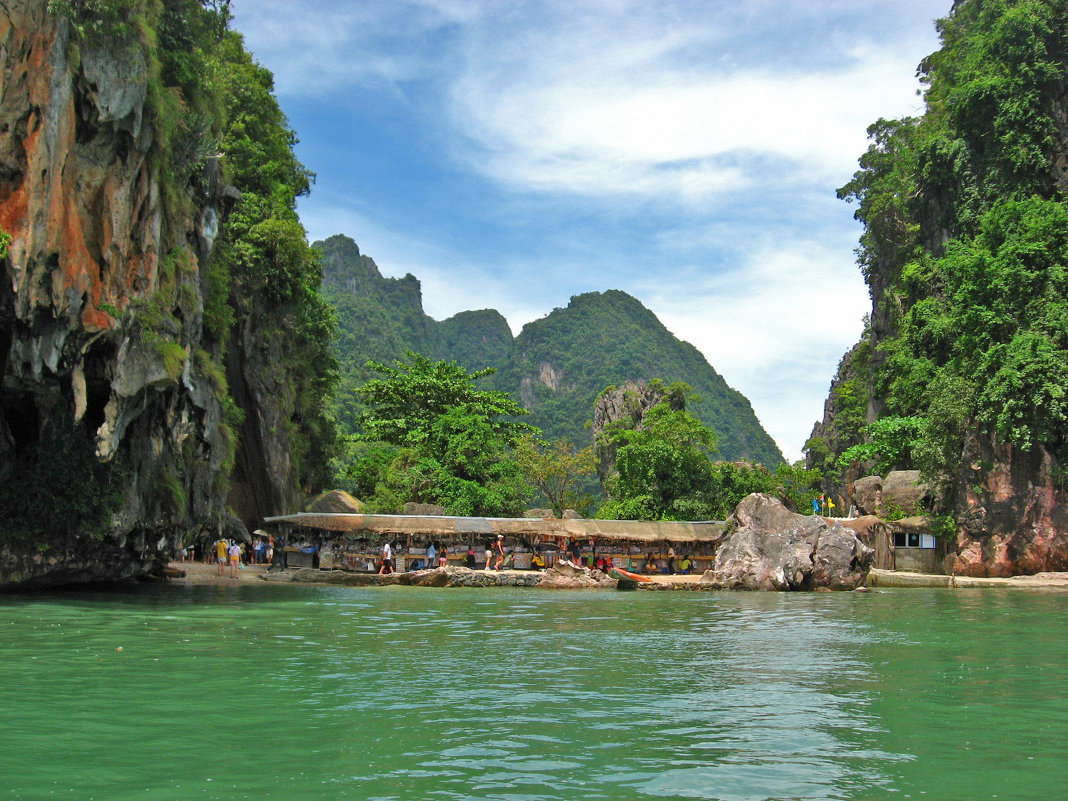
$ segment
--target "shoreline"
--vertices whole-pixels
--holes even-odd
[[[309,584],[325,586],[398,586],[398,582],[386,576],[380,578],[375,574],[308,568],[292,568],[283,573],[267,574],[268,565],[247,565],[240,569],[236,578],[229,578],[229,568],[223,577],[216,574],[216,565],[199,562],[170,562],[167,568],[186,572],[186,576],[181,578],[168,578],[165,583],[177,586],[235,586],[249,582],[272,584]],[[524,570],[474,570],[473,574],[491,579],[502,578],[507,586],[533,586],[531,582],[542,575],[542,571]],[[672,587],[683,584],[688,589],[698,589],[702,574],[676,575],[652,574],[650,584],[659,587]],[[392,575],[407,575],[402,572]],[[343,577],[348,580],[337,580]]]
[[[267,565],[247,565],[239,570],[236,578],[230,578],[228,570],[224,576],[217,576],[215,565],[198,562],[171,562],[168,567],[186,573],[184,577],[167,579],[167,583],[177,586],[234,586],[249,582],[287,584],[291,583],[312,584],[324,586],[397,586],[393,581],[380,581],[375,574],[343,573],[348,577],[353,577],[351,583],[332,580],[330,574],[342,571],[314,571],[322,574],[321,580],[307,579],[309,568],[294,568],[273,578],[267,578]],[[1068,572],[1048,573],[1003,578],[938,575],[873,569],[869,573],[867,586],[874,589],[891,588],[949,588],[960,589],[983,588],[1039,589],[1068,589]],[[696,590],[705,588],[700,585],[701,574],[679,575],[653,574],[647,588]],[[532,586],[525,581],[537,576],[540,572],[526,570],[504,570],[500,571],[472,571],[479,575],[507,578],[508,586]],[[293,580],[298,572],[303,573],[298,581]]]
[[[959,589],[982,588],[1044,589],[1068,589],[1068,572],[1047,572],[1009,577],[977,577],[920,573],[872,569],[868,577],[868,586],[874,588],[938,587]]]

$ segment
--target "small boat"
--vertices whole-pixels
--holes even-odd
[[[613,578],[619,580],[647,583],[654,580],[649,576],[631,572],[621,568],[613,567],[609,570],[608,575]]]

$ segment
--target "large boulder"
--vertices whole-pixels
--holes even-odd
[[[872,567],[879,569],[894,569],[893,535],[895,530],[894,524],[888,523],[873,515],[865,515],[860,517],[827,522],[837,522],[841,525],[853,531],[861,542],[875,551]]]
[[[883,517],[899,517],[917,515],[921,510],[921,502],[928,493],[925,485],[921,482],[919,470],[901,470],[890,472],[882,482],[882,505]]]
[[[364,504],[348,493],[342,490],[331,490],[316,496],[305,508],[306,512],[327,513],[339,513],[346,514],[363,512]]]
[[[853,531],[819,517],[792,513],[777,498],[764,494],[752,494],[742,501],[728,520],[728,534],[717,552],[713,569],[704,574],[702,581],[727,589],[772,590],[796,590],[825,588],[837,590],[852,590],[864,584],[875,552],[862,543]]]
[[[882,477],[877,476],[867,476],[856,480],[853,484],[853,502],[862,515],[876,515],[881,502],[883,483]]]

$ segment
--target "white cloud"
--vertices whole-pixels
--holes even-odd
[[[743,13],[728,18],[722,12],[710,20],[699,14],[674,27],[636,25],[630,17],[584,15],[579,26],[568,17],[555,19],[542,28],[468,39],[465,69],[452,85],[453,124],[471,144],[458,152],[468,165],[517,191],[558,192],[604,198],[616,195],[691,203],[759,184],[756,174],[770,161],[780,178],[826,181],[848,175],[865,145],[865,126],[878,117],[909,113],[917,107],[913,70],[929,45],[901,46],[902,42],[851,43],[830,61],[825,53],[806,71],[784,68],[775,50],[780,43],[768,37],[764,62],[739,62],[730,49],[732,27],[741,26]],[[721,57],[685,57],[696,49],[712,49]],[[833,44],[812,42],[813,51]]]
[[[654,75],[641,85],[584,88],[582,82],[548,85],[521,80],[504,84],[465,86],[459,101],[467,132],[478,144],[470,156],[473,165],[514,188],[597,196],[621,194],[698,199],[753,184],[761,161],[772,160],[777,170],[788,169],[792,180],[831,181],[850,172],[858,154],[865,149],[865,126],[885,109],[902,107],[869,87],[887,86],[889,75],[908,73],[903,61],[864,64],[848,73],[783,77],[753,73],[703,76],[690,80],[671,74]]]
[[[805,240],[775,244],[755,242],[753,255],[742,258],[735,268],[707,276],[704,281],[692,275],[675,282],[658,281],[640,293],[673,334],[697,347],[730,385],[748,397],[763,424],[791,462],[800,457],[800,449],[816,420],[822,417],[822,407],[834,368],[845,351],[860,337],[863,316],[870,308],[868,293],[846,248]]]
[[[439,68],[431,48],[419,46],[427,37],[451,26],[470,24],[482,13],[478,2],[421,0],[392,0],[388,3],[340,2],[333,0],[258,0],[234,3],[235,27],[245,36],[246,42],[258,60],[271,66],[280,96],[326,95],[350,91],[356,86],[394,87],[406,81],[416,80]]]
[[[433,185],[446,200],[432,209],[410,209],[385,170],[361,172],[361,179],[381,181],[372,202],[350,203],[346,194],[362,195],[337,149],[321,162],[303,155],[316,149],[316,128],[303,127],[302,157],[320,174],[314,196],[300,204],[313,238],[341,231],[354,237],[389,276],[411,272],[422,280],[426,311],[439,320],[464,309],[498,308],[516,329],[587,289],[620,288],[640,297],[677,336],[695,344],[732,385],[750,398],[759,417],[789,458],[795,458],[824,400],[837,360],[859,335],[868,295],[851,256],[858,229],[832,190],[848,179],[866,146],[865,127],[878,118],[919,112],[914,66],[937,45],[930,20],[949,11],[950,0],[246,0],[235,5],[237,26],[259,59],[275,72],[283,107],[294,98],[306,119],[321,111],[359,121],[367,103],[375,103],[375,118],[398,120],[426,132],[418,159],[434,160]],[[537,241],[536,252],[518,252],[504,243]],[[448,203],[465,204],[465,214],[449,217]],[[454,197],[443,174],[463,185]],[[406,175],[406,186],[418,185],[419,175]],[[558,232],[551,221],[566,220],[570,225]]]

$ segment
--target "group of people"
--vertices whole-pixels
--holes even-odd
[[[669,547],[666,560],[659,559],[650,551],[646,556],[643,563],[642,572],[648,574],[654,574],[658,573],[672,575],[678,573],[686,575],[696,568],[696,564],[691,556],[684,554],[676,565],[676,554],[673,547]]]
[[[215,544],[217,575],[222,576],[226,574],[227,565],[229,565],[229,576],[236,579],[241,566],[242,548],[235,540],[220,538]]]
[[[427,546],[425,561],[419,564],[419,569],[429,569],[447,566],[448,554],[447,545],[440,545],[436,542],[432,542]],[[381,548],[378,573],[381,575],[396,572],[396,564],[394,558],[392,542],[386,541]]]
[[[377,557],[349,553],[343,560],[349,568],[383,575],[405,570],[417,570],[444,567],[448,564],[449,552],[445,544],[433,540],[426,545],[425,559],[418,550],[403,556],[400,543],[386,541],[380,546]],[[527,545],[530,551],[530,569],[541,570],[556,562],[608,572],[614,567],[613,557],[607,553],[598,554],[593,546],[584,553],[581,541],[573,538],[566,545],[540,544]],[[649,574],[687,574],[697,569],[692,555],[684,554],[679,559],[673,547],[669,547],[664,558],[650,551],[645,557],[635,556],[625,559],[622,567]],[[517,562],[514,548],[504,546],[504,534],[498,534],[484,543],[484,563],[478,563],[476,546],[469,543],[462,563],[469,569],[500,570],[514,569]],[[335,554],[340,547],[336,542],[333,546]],[[554,561],[553,554],[558,553],[558,558]]]
[[[250,543],[242,544],[233,539],[221,538],[214,543],[212,550],[217,569],[217,575],[222,576],[228,575],[232,578],[238,578],[238,572],[244,564],[270,564],[269,570],[279,569],[286,570],[286,564],[283,538],[257,537]],[[182,556],[183,562],[190,554],[191,549],[183,549]]]

